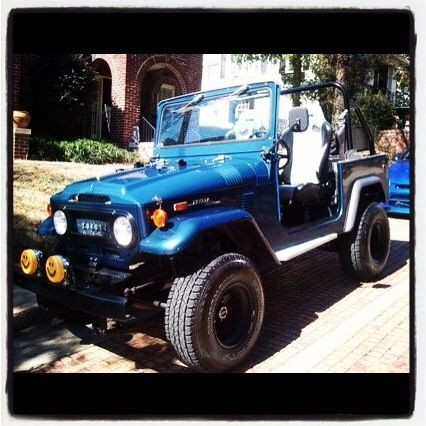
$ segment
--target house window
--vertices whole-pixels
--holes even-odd
[[[160,87],[160,89],[157,95],[157,102],[159,102],[162,100],[170,98],[175,96],[175,86],[167,84],[162,84]]]

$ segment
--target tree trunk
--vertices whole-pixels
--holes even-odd
[[[348,60],[348,55],[336,54],[335,59],[336,81],[346,87],[347,87]],[[337,118],[344,109],[343,97],[340,91],[333,89],[332,110],[332,121],[333,125],[337,125]]]
[[[287,84],[290,83],[294,87],[300,86],[303,82],[302,61],[302,54],[293,54],[291,55],[287,55],[293,71],[290,80],[285,73],[285,59],[283,58],[280,59],[279,67],[283,84]],[[300,106],[300,97],[301,97],[300,93],[293,93],[292,96],[293,106]]]
[[[292,54],[290,60],[293,70],[292,83],[293,87],[295,87],[300,86],[303,80],[302,69],[302,59],[300,54]],[[300,106],[300,100],[301,94],[299,93],[295,93],[292,97],[294,107],[295,106]]]

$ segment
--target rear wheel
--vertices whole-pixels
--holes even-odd
[[[390,231],[388,218],[384,209],[377,203],[372,203],[364,210],[358,219],[353,230],[350,233],[342,235],[339,239],[339,254],[344,270],[351,276],[366,281],[371,281],[378,277],[385,267],[389,255],[390,247]]]
[[[175,279],[169,294],[166,311],[165,326],[167,337],[183,362],[196,369],[208,371],[224,371],[235,367],[246,357],[253,347],[259,335],[263,319],[264,309],[264,298],[261,282],[251,261],[240,254],[226,254],[218,257],[192,274]]]

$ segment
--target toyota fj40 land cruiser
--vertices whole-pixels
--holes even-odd
[[[109,175],[73,183],[51,197],[51,214],[38,228],[39,235],[57,235],[58,243],[50,254],[29,248],[21,253],[18,283],[36,293],[41,303],[50,307],[56,304],[100,318],[111,318],[124,321],[153,306],[165,309],[165,334],[183,362],[198,370],[221,371],[232,369],[246,357],[258,338],[264,316],[263,274],[287,261],[322,245],[337,249],[345,271],[360,280],[372,280],[382,272],[388,257],[390,245],[389,224],[384,206],[388,200],[387,157],[375,152],[371,134],[359,109],[350,105],[347,91],[337,83],[325,83],[282,90],[276,83],[267,82],[185,95],[161,101],[158,108],[154,155],[149,164],[135,166]],[[343,109],[332,127],[324,116],[325,107],[310,93],[337,90],[341,95]]]

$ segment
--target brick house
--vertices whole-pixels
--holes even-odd
[[[97,88],[80,132],[82,136],[96,138],[106,138],[112,140],[122,147],[127,147],[128,143],[132,136],[133,126],[139,126],[141,140],[149,141],[152,137],[152,132],[156,118],[155,114],[157,102],[168,97],[199,90],[201,86],[202,70],[202,54],[174,54],[170,55],[156,54],[92,54],[91,58],[96,74]],[[31,89],[35,83],[32,78],[32,68],[37,61],[43,60],[43,55],[21,54],[15,54],[13,58],[13,73],[12,104],[13,110],[26,110],[32,113],[37,107],[33,102]]]
[[[97,72],[98,86],[97,95],[92,109],[93,115],[91,133],[91,137],[100,137],[109,132],[105,127],[109,122],[111,139],[125,147],[132,134],[132,128],[136,125],[140,127],[140,134],[141,140],[151,140],[150,127],[156,125],[156,103],[163,99],[181,94],[200,90],[202,73],[202,55],[197,54],[181,55],[114,54],[93,54],[92,59],[94,67]]]

